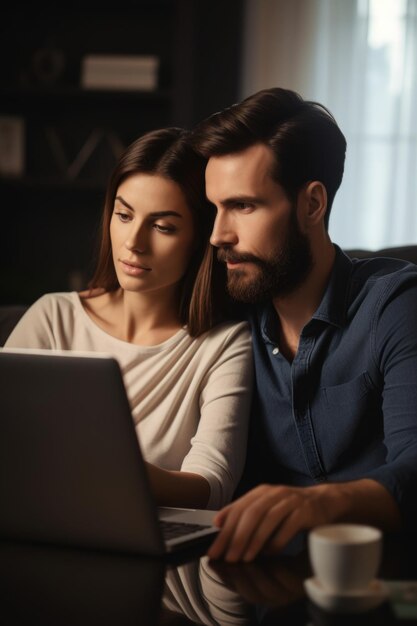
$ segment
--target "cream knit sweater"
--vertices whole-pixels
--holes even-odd
[[[183,329],[159,345],[143,346],[132,344],[113,337],[96,325],[84,310],[77,292],[46,294],[32,305],[20,321],[6,342],[6,347],[19,347],[99,352],[113,355],[120,364],[142,453],[146,460],[166,469],[194,472],[206,478],[210,485],[211,493],[207,507],[217,509],[230,500],[241,474],[245,457],[252,382],[252,358],[250,334],[246,323],[225,323],[194,339]]]

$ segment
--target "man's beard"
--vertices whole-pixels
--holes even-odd
[[[280,297],[290,294],[303,283],[313,267],[313,261],[309,239],[299,229],[295,211],[293,211],[290,218],[287,236],[283,246],[275,251],[268,259],[260,258],[250,254],[237,254],[226,248],[218,250],[218,260],[232,262],[247,261],[258,267],[260,271],[254,272],[251,276],[243,269],[228,270],[228,290],[232,298],[239,301],[252,304],[268,302],[274,298]]]

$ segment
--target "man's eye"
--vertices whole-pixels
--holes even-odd
[[[252,203],[244,202],[237,202],[235,206],[238,210],[251,210],[255,207],[254,206]]]

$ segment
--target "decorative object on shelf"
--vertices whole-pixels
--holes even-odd
[[[77,179],[85,166],[96,152],[102,149],[103,141],[110,149],[115,162],[118,159],[125,147],[120,139],[115,132],[107,131],[96,128],[91,131],[87,138],[80,147],[74,158],[70,160],[66,149],[62,139],[56,129],[48,126],[45,131],[49,147],[54,158],[54,161],[58,166],[62,174],[68,179],[73,180]],[[100,179],[100,172],[96,172],[97,179]]]
[[[0,175],[15,177],[23,175],[25,167],[25,123],[23,118],[18,116],[0,116]]]
[[[49,85],[57,82],[62,77],[66,62],[65,56],[62,50],[51,48],[37,49],[33,55],[32,64],[32,69],[34,77],[39,84]]]
[[[81,82],[82,87],[89,89],[104,89],[137,90],[152,91],[156,89],[158,85],[158,77],[159,61],[158,57],[150,55],[106,55],[88,55],[84,57],[82,61]]]

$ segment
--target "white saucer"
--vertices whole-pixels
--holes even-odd
[[[324,588],[315,576],[304,581],[304,585],[309,598],[320,607],[331,612],[350,613],[366,611],[376,607],[388,598],[389,592],[387,587],[381,580],[373,580],[366,589],[357,591],[338,594],[333,593]]]

